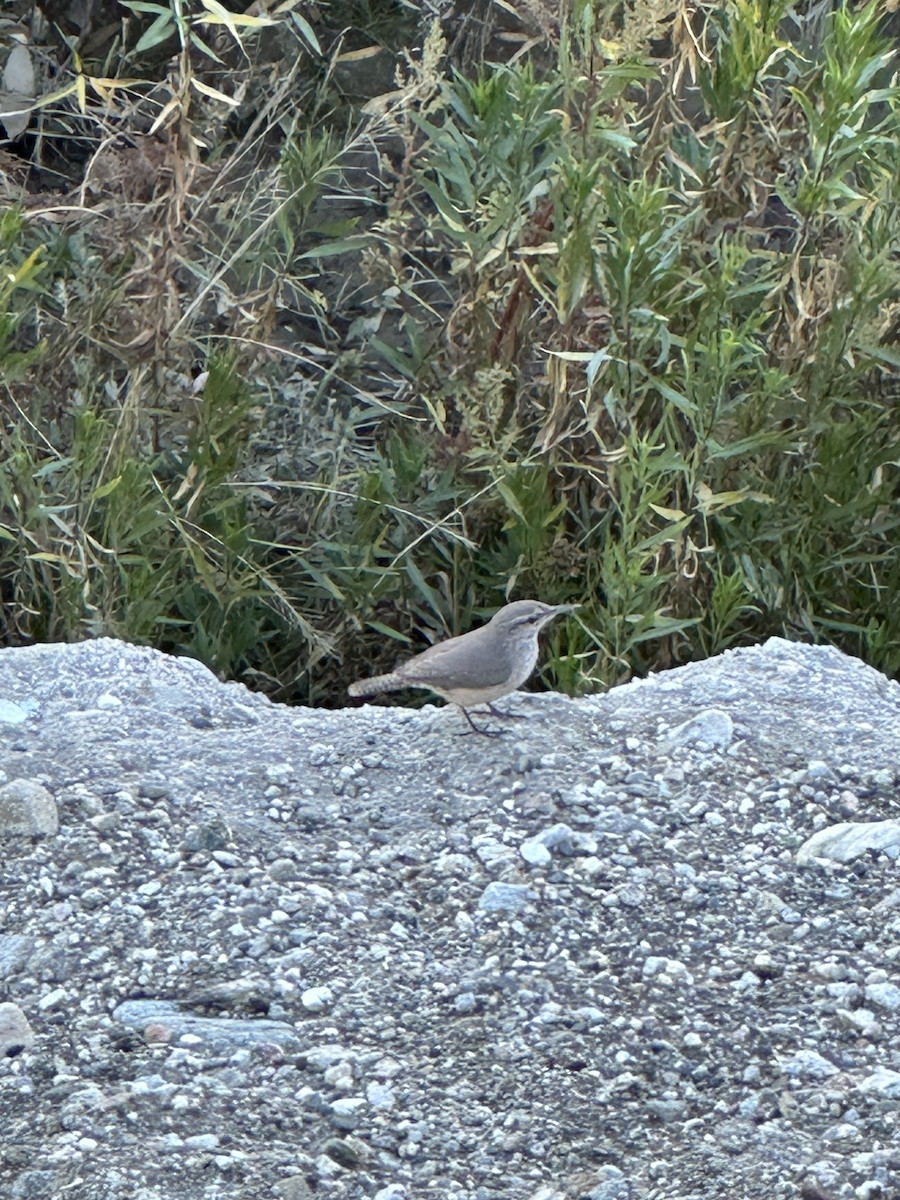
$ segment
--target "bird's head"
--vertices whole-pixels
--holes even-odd
[[[530,631],[538,632],[557,616],[574,611],[581,606],[574,604],[549,605],[536,600],[520,600],[509,604],[500,609],[489,623],[504,632],[516,633]]]

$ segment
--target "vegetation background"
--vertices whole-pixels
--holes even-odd
[[[549,634],[544,682],[574,693],[776,634],[837,645],[891,674],[900,670],[900,242],[900,98],[894,5],[773,0],[478,0],[187,1],[13,4],[0,21],[7,139],[0,147],[0,644],[114,635],[193,656],[282,700],[342,704],[348,680],[473,625],[511,597],[582,601],[584,610]]]

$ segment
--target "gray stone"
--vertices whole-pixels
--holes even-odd
[[[900,1072],[886,1067],[877,1067],[873,1072],[858,1083],[859,1091],[883,1097],[890,1100],[900,1100]]]
[[[656,956],[650,956],[645,960],[642,970],[642,976],[646,979],[655,979],[663,983],[682,982],[690,986],[694,982],[692,974],[683,963],[677,960]]]
[[[211,1152],[219,1146],[220,1142],[218,1135],[211,1133],[205,1133],[188,1136],[184,1141],[185,1148],[196,1150]]]
[[[811,1079],[827,1079],[839,1073],[839,1068],[833,1063],[814,1050],[800,1050],[781,1061],[781,1069],[788,1077]]]
[[[302,870],[299,864],[292,859],[284,857],[281,857],[272,862],[268,868],[268,872],[271,878],[280,881],[289,881],[298,879],[302,877]]]
[[[688,1112],[688,1107],[684,1100],[672,1099],[648,1099],[645,1104],[646,1109],[664,1124],[673,1124],[684,1118]]]
[[[22,968],[29,960],[35,945],[34,939],[23,935],[10,934],[0,934],[0,980],[8,978]]]
[[[594,819],[594,830],[598,833],[623,836],[637,833],[650,835],[656,832],[659,828],[657,824],[644,815],[627,812],[612,804],[602,806]]]
[[[59,825],[56,802],[50,792],[39,783],[25,779],[16,779],[0,787],[0,836],[53,836],[58,833]]]
[[[734,722],[728,713],[719,709],[707,709],[671,730],[667,743],[670,747],[694,745],[703,750],[726,749],[731,743],[734,736]]]
[[[520,847],[520,852],[525,861],[534,866],[547,866],[552,860],[552,854],[545,844],[535,837],[523,842]]]
[[[292,1026],[282,1022],[264,1019],[250,1020],[228,1018],[224,1019],[198,1017],[181,1011],[173,1002],[157,1000],[132,1000],[123,1002],[114,1009],[113,1015],[116,1020],[129,1027],[142,1030],[149,1026],[163,1026],[170,1030],[173,1038],[192,1037],[213,1047],[239,1047],[262,1043],[285,1044],[297,1040],[297,1032]]]
[[[60,1179],[56,1172],[51,1170],[28,1170],[22,1172],[14,1181],[10,1195],[12,1200],[57,1200],[60,1194]]]
[[[11,1002],[2,1002],[0,1006],[0,1054],[7,1055],[16,1053],[34,1045],[35,1037],[27,1018],[19,1006]]]
[[[311,1047],[304,1052],[304,1058],[308,1068],[316,1071],[323,1072],[340,1063],[354,1059],[353,1051],[339,1044],[330,1043],[316,1047]]]
[[[315,1194],[303,1175],[295,1175],[279,1181],[275,1185],[274,1189],[280,1200],[316,1200]]]
[[[487,885],[478,901],[478,908],[485,912],[512,911],[518,911],[526,907],[532,897],[532,891],[525,885],[515,885],[494,881]]]
[[[849,862],[870,850],[878,851],[900,846],[900,821],[885,820],[878,822],[849,822],[830,826],[815,833],[802,844],[796,855],[797,865],[808,865],[818,858],[843,863]]]
[[[900,987],[890,982],[883,982],[865,985],[865,996],[868,1001],[878,1007],[894,1012],[900,1010]]]
[[[332,1122],[338,1129],[349,1130],[355,1129],[359,1125],[361,1113],[365,1110],[368,1101],[363,1097],[357,1096],[339,1097],[332,1104]]]
[[[859,1007],[851,1009],[837,1008],[836,1014],[840,1021],[849,1028],[872,1040],[877,1039],[881,1033],[881,1027],[873,1012],[865,1008]]]
[[[593,854],[597,849],[597,842],[594,837],[574,830],[566,823],[558,823],[540,832],[521,844],[521,852],[528,862],[535,861],[528,854],[536,854],[540,847],[566,857]]]
[[[322,1147],[322,1151],[326,1156],[346,1169],[354,1169],[358,1167],[367,1159],[368,1155],[366,1148],[363,1143],[352,1137],[346,1138],[329,1138]]]
[[[622,1171],[611,1165],[607,1165],[598,1172],[598,1181],[587,1193],[587,1200],[633,1200],[633,1193],[628,1180]]]
[[[395,1102],[395,1092],[391,1084],[372,1082],[366,1086],[366,1098],[373,1108],[385,1110],[392,1108]]]

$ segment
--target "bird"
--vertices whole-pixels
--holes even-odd
[[[347,690],[352,697],[367,697],[383,692],[409,687],[426,688],[459,707],[474,733],[500,737],[500,732],[483,729],[474,723],[468,709],[485,704],[495,717],[512,716],[494,708],[492,702],[518,689],[534,671],[538,656],[538,639],[542,628],[558,616],[575,611],[580,606],[576,604],[550,605],[537,600],[524,599],[505,605],[484,625],[467,633],[439,642],[385,674],[354,681]]]

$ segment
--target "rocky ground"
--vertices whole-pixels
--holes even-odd
[[[21,1200],[256,1200],[403,1200],[898,1200],[900,1180],[900,686],[834,651],[774,641],[576,703],[558,696],[521,696],[503,738],[466,737],[459,713],[443,709],[288,710],[216,679],[197,664],[109,641],[0,651],[0,1196]]]

